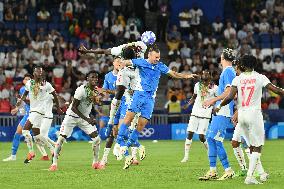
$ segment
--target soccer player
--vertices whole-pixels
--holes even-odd
[[[64,119],[61,126],[60,131],[60,136],[59,136],[55,146],[53,158],[53,162],[49,169],[51,171],[55,171],[58,169],[58,165],[57,161],[63,145],[67,138],[71,136],[74,127],[77,126],[90,136],[92,140],[93,160],[92,167],[96,169],[99,164],[99,158],[98,160],[100,145],[101,140],[98,134],[97,130],[95,126],[96,120],[89,117],[93,104],[98,102],[98,98],[100,98],[100,94],[96,89],[98,82],[98,74],[94,71],[88,72],[87,79],[88,83],[80,86],[75,90],[74,98],[67,111]]]
[[[16,108],[11,110],[11,112],[13,115],[20,111],[21,113],[23,110],[24,114],[24,115],[17,127],[17,129],[14,135],[14,137],[12,143],[12,150],[11,155],[7,158],[3,159],[3,161],[15,161],[16,159],[16,154],[20,143],[20,139],[22,135],[22,130],[28,118],[30,109],[28,102],[26,103],[24,103],[22,107],[16,107]],[[23,84],[25,85],[32,77],[33,76],[29,74],[25,74],[23,81]],[[25,86],[23,86],[22,86],[19,91],[19,94],[20,96],[24,94],[25,90]],[[27,100],[29,99],[25,99],[25,101]]]
[[[33,75],[34,78],[28,81],[25,85],[25,91],[20,100],[16,104],[16,108],[20,108],[19,107],[22,101],[26,99],[27,95],[29,95],[30,103],[30,113],[28,118],[30,125],[27,121],[22,132],[28,147],[29,151],[26,159],[23,163],[29,163],[35,156],[33,145],[32,137],[29,131],[32,129],[34,137],[35,143],[42,145],[46,145],[52,153],[54,147],[47,139],[46,137],[41,134],[40,129],[45,113],[45,103],[47,98],[49,94],[52,94],[54,98],[57,107],[58,113],[62,113],[61,108],[60,110],[58,99],[55,91],[51,84],[43,79],[43,73],[44,71],[42,67],[38,65],[34,68]]]
[[[254,71],[254,66],[256,65],[257,61],[255,57],[251,55],[244,55],[241,59],[241,65],[242,73],[233,80],[232,87],[229,94],[219,105],[216,109],[217,112],[224,106],[234,99],[236,94],[238,94],[238,123],[243,132],[248,139],[250,145],[251,151],[250,159],[249,163],[249,167],[245,181],[245,184],[259,184],[259,183],[254,176],[254,174],[256,167],[261,165],[260,157],[265,138],[265,133],[262,113],[261,108],[261,103],[262,93],[263,87],[279,95],[284,96],[284,90],[272,84],[266,76]],[[264,172],[263,167],[262,170],[259,172],[261,181],[266,181],[268,177],[268,174]]]
[[[155,46],[148,48],[148,60],[142,58],[129,60],[124,61],[127,66],[136,66],[139,70],[138,81],[137,86],[132,98],[132,102],[127,112],[122,124],[120,126],[118,134],[118,137],[127,137],[128,132],[128,127],[131,123],[136,113],[141,113],[141,116],[139,118],[137,128],[133,130],[125,146],[121,148],[126,157],[125,158],[125,165],[123,169],[128,169],[133,160],[133,159],[128,153],[128,149],[129,147],[138,143],[138,138],[139,134],[143,129],[146,125],[151,117],[153,111],[155,94],[157,90],[159,79],[162,73],[178,79],[189,79],[195,77],[195,74],[184,74],[178,73],[169,69],[166,65],[159,61],[160,59],[160,53],[159,49]],[[138,145],[140,153],[140,160],[144,159],[146,155],[145,152],[145,148]]]
[[[192,142],[192,140],[194,133],[198,133],[200,141],[202,142],[206,149],[207,151],[208,147],[205,137],[211,116],[213,107],[209,108],[204,108],[202,105],[203,102],[208,99],[216,96],[217,88],[217,86],[212,84],[211,81],[211,76],[209,72],[207,71],[203,71],[201,77],[201,81],[196,83],[194,87],[194,93],[188,104],[189,105],[194,104],[187,129],[188,134],[185,143],[185,147],[184,158],[180,161],[183,163],[187,162],[189,158],[189,153]]]
[[[231,126],[231,121],[230,119],[233,113],[233,107],[234,105],[232,101],[230,104],[222,108],[220,112],[213,117],[207,133],[208,152],[208,156],[210,165],[210,169],[204,176],[199,178],[201,180],[208,180],[212,179],[225,180],[234,177],[234,172],[231,168],[228,159],[223,143],[225,136],[227,127]],[[215,103],[219,104],[229,93],[231,86],[232,80],[236,77],[236,72],[232,66],[232,62],[235,58],[234,54],[232,49],[225,48],[221,55],[221,63],[223,70],[220,76],[218,88],[217,97],[204,101],[203,106],[207,108],[208,107],[214,105]],[[218,179],[218,176],[216,166],[217,154],[225,170],[225,172],[222,177]]]

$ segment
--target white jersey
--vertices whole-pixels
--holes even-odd
[[[25,85],[25,90],[28,91],[29,91],[30,107],[30,112],[37,112],[41,114],[45,114],[46,101],[49,97],[50,93],[54,92],[55,90],[49,82],[44,81],[39,88],[38,94],[36,96],[34,93],[34,86],[35,88],[34,80],[29,80]]]
[[[87,96],[86,85],[81,85],[81,86],[77,88],[74,95],[74,99],[76,99],[80,101],[79,106],[78,104],[78,109],[84,116],[89,117],[89,115],[91,112],[93,104],[90,98]],[[72,102],[67,110],[66,114],[72,117],[78,117],[76,118],[80,117],[72,111],[72,108],[73,102]]]
[[[245,73],[241,73],[240,75],[233,79],[232,83],[232,87],[233,86],[237,87],[238,91],[238,111],[247,110],[251,110],[249,109],[256,110],[261,110],[261,108],[262,88],[266,86],[266,85],[270,83],[270,81],[266,76],[253,71],[254,72]]]
[[[207,108],[203,108],[203,103],[204,101],[212,98],[216,96],[217,96],[217,91],[218,87],[215,85],[213,88],[209,89],[208,90],[207,95],[203,97],[201,96],[206,94],[202,94],[202,92],[200,89],[200,82],[199,82],[195,84],[194,89],[194,94],[198,95],[197,96],[195,100],[191,115],[194,116],[202,118],[206,118],[210,119],[211,117],[213,107],[211,106]]]
[[[147,47],[144,42],[140,41],[136,41],[138,42],[134,42],[125,44],[115,47],[111,48],[111,54],[115,56],[119,56],[121,53],[123,48],[127,46],[131,46],[133,45],[139,48],[141,48],[140,53],[136,56],[139,57],[144,58],[144,55],[147,49]]]
[[[45,117],[50,118],[54,117],[53,116],[53,111],[52,113],[53,107],[53,100],[54,98],[52,94],[49,94],[47,97],[45,104]]]

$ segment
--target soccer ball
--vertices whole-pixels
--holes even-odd
[[[141,39],[141,41],[145,43],[147,45],[151,45],[156,41],[156,37],[154,33],[155,32],[150,31],[146,31],[142,34]]]

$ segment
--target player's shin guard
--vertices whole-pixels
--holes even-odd
[[[246,162],[245,159],[243,151],[241,147],[236,147],[238,148],[233,148],[234,154],[240,166],[241,170],[247,170]]]
[[[102,158],[101,161],[102,164],[106,164],[108,161],[108,155],[111,149],[112,148],[104,148],[104,153]]]
[[[25,139],[29,152],[34,152],[33,146],[33,142],[32,137],[29,130],[23,130],[22,133],[25,138]]]
[[[216,168],[217,154],[217,150],[216,141],[213,139],[209,137],[207,138],[208,146],[208,155],[210,166],[210,168]]]
[[[217,151],[218,156],[222,164],[224,169],[226,170],[226,169],[230,168],[230,165],[228,159],[227,154],[224,147],[223,142],[219,141],[216,141]]]
[[[62,148],[63,144],[66,140],[64,137],[60,136],[59,136],[54,149],[53,156],[53,163],[51,164],[56,165],[57,165],[58,157]]]
[[[94,163],[98,162],[99,158],[99,156],[100,144],[101,140],[99,136],[95,137],[97,138],[92,138],[93,144],[92,142],[93,157],[93,163]]]
[[[132,158],[135,160],[137,160],[137,154],[138,148],[136,147],[131,147]]]
[[[247,174],[248,177],[252,177],[256,169],[257,165],[257,164],[260,159],[261,154],[257,152],[252,152],[251,156],[250,157],[249,168]]]
[[[186,139],[184,147],[185,152],[184,150],[184,158],[187,159],[188,159],[189,155],[190,148],[192,143],[192,140]]]
[[[118,100],[115,98],[114,97],[111,103],[110,118],[108,122],[109,125],[113,125],[114,123],[114,118],[118,109],[120,105],[121,100]]]
[[[16,155],[20,142],[20,139],[22,135],[17,133],[15,133],[14,136],[12,144],[12,153],[10,154],[15,155]]]

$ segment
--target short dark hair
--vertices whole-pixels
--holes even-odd
[[[30,74],[28,73],[24,75],[24,79],[26,77],[32,78],[34,77]]]
[[[122,49],[121,56],[122,58],[126,60],[133,59],[137,58],[136,53],[134,47],[135,46],[126,46],[126,47]]]
[[[154,51],[158,53],[160,53],[160,51],[157,45],[155,44],[151,44],[153,45],[148,46],[147,51],[150,52]]]
[[[96,74],[97,78],[99,76],[98,72],[94,70],[90,71],[86,76],[88,78],[90,74]]]
[[[178,101],[177,100],[177,97],[174,95],[171,96],[171,101],[174,102]]]
[[[35,69],[40,68],[44,69],[42,68],[44,67],[40,64],[36,65],[35,64],[35,68],[34,66],[33,71],[35,71]]]
[[[234,54],[233,49],[228,48],[224,48],[226,49],[223,49],[222,53],[225,60],[232,62],[236,58]]]
[[[257,60],[255,56],[246,54],[242,56],[240,60],[240,65],[241,69],[247,70],[245,69],[251,69],[253,70],[257,64]]]

